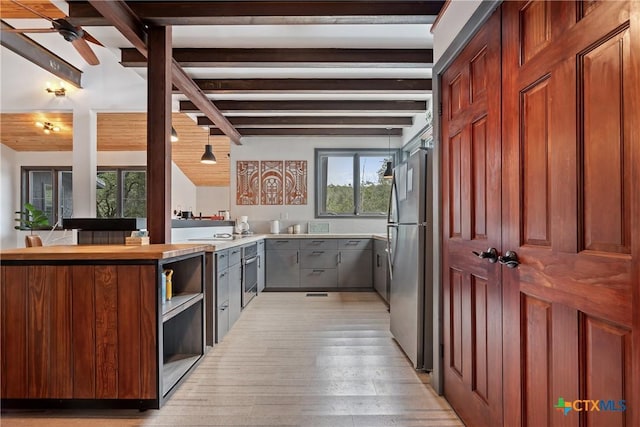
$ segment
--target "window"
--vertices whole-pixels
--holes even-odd
[[[47,215],[50,226],[53,226],[62,220],[63,217],[70,217],[73,211],[72,198],[72,176],[71,167],[22,167],[22,207],[27,202],[32,204],[36,208],[43,211]]]
[[[351,217],[355,216],[376,217],[386,216],[391,188],[391,181],[383,178],[386,162],[393,159],[394,155],[389,156],[388,150],[371,149],[367,150],[330,150],[316,149],[316,217]]]
[[[101,218],[128,217],[146,217],[146,172],[144,168],[131,167],[127,168],[99,168],[97,176],[96,207],[96,217]]]

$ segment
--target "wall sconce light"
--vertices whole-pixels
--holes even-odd
[[[35,125],[40,128],[43,129],[44,134],[49,134],[53,131],[54,132],[58,132],[61,130],[59,126],[53,124],[53,123],[45,121],[46,122],[36,122]]]
[[[201,158],[201,163],[206,164],[216,164],[217,162],[216,158],[212,150],[212,146],[210,143],[210,135],[208,135],[208,140],[206,145],[205,146],[205,151]]]
[[[178,134],[177,133],[174,127],[172,125],[171,130],[171,136],[170,138],[171,142],[178,142],[179,140]]]
[[[48,93],[52,93],[57,97],[62,97],[66,96],[66,89],[63,82],[60,82],[60,87],[56,88],[57,87],[51,87],[50,83],[48,81],[47,84],[46,90]]]

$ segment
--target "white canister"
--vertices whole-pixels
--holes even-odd
[[[301,225],[299,224],[295,224],[293,227],[293,234],[300,234],[301,232]]]
[[[273,234],[279,234],[280,232],[280,224],[278,220],[272,220],[270,223],[270,233]]]

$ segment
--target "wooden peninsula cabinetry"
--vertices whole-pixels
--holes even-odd
[[[204,261],[205,245],[186,244],[180,245],[119,246],[57,246],[1,251],[0,317],[1,373],[2,380],[1,393],[2,407],[69,407],[73,406],[159,408],[201,358],[205,352]],[[161,276],[164,269],[173,269],[173,299],[165,303],[161,301]]]

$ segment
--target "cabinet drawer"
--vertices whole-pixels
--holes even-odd
[[[300,269],[300,285],[302,288],[307,287],[337,287],[337,281],[338,277],[337,273],[337,269]]]
[[[299,240],[293,239],[267,239],[266,246],[267,250],[271,249],[274,250],[295,250],[299,248]]]
[[[241,259],[242,253],[241,247],[237,247],[229,249],[229,266],[232,266],[237,264],[240,263]]]
[[[229,260],[229,255],[228,250],[223,250],[225,251],[217,251],[215,252],[216,256],[216,268],[218,272],[223,270],[227,268],[229,264],[228,262]]]
[[[338,263],[338,250],[305,250],[300,252],[300,264],[301,268],[336,268]]]
[[[371,249],[372,244],[370,239],[339,239],[338,246],[339,244],[339,249],[344,250],[354,250]]]
[[[305,239],[300,242],[300,249],[305,250],[329,250],[333,249],[334,250],[338,248],[338,243],[337,239]]]
[[[257,242],[258,252],[263,252],[265,249],[265,241],[263,240],[261,240]]]

